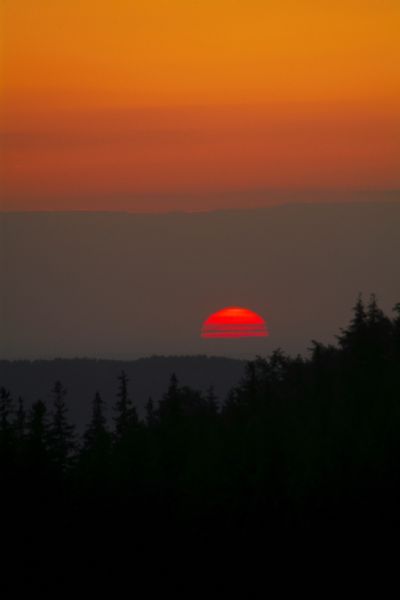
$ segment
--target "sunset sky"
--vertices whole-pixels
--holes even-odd
[[[400,2],[396,0],[201,0],[113,0],[0,0],[1,47],[1,209],[8,210],[127,210],[138,211],[199,210],[246,205],[246,198],[261,204],[283,190],[295,193],[307,190],[392,190],[400,188]]]

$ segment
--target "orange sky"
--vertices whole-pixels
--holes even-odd
[[[1,207],[6,210],[120,209],[137,210],[206,209],[230,204],[230,195],[239,194],[245,204],[246,193],[256,190],[355,189],[399,189],[400,185],[400,5],[399,0],[279,0],[205,0],[194,2],[187,0],[56,0],[0,0],[0,14],[3,44],[1,50]]]

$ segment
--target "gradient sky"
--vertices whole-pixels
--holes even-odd
[[[400,188],[400,2],[396,0],[205,0],[194,2],[187,0],[22,0],[0,0],[0,13],[3,44],[1,50],[1,209],[6,210],[115,210],[152,211],[184,209],[191,211],[248,204],[249,193],[257,204],[273,199],[274,190],[387,190]]]

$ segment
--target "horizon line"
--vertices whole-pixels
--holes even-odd
[[[339,200],[331,200],[333,199],[314,201],[310,200],[292,201],[281,202],[277,201],[266,204],[262,204],[255,206],[207,208],[202,209],[140,210],[118,209],[90,209],[86,208],[80,209],[76,208],[70,209],[15,209],[9,210],[0,208],[0,215],[44,214],[102,214],[106,215],[119,214],[149,216],[172,215],[199,215],[226,212],[254,212],[260,210],[274,209],[286,207],[311,206],[363,205],[363,204],[374,205],[393,205],[400,204],[400,189],[386,190],[380,192],[386,194],[399,194],[399,198],[386,198],[382,200],[360,198],[362,199]],[[363,192],[358,192],[367,194],[374,193],[379,194],[379,192],[373,192],[369,191]]]

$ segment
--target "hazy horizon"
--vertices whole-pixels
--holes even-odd
[[[259,209],[157,214],[101,213],[1,213],[2,241],[2,337],[0,357],[5,359],[66,358],[78,357],[128,359],[157,355],[201,355],[252,358],[257,354],[266,355],[278,347],[291,354],[306,354],[312,339],[335,344],[335,337],[351,318],[351,309],[360,291],[367,302],[373,292],[387,314],[400,299],[400,283],[397,277],[400,251],[400,202],[363,203],[291,204]],[[266,318],[270,336],[264,339],[206,340],[200,338],[201,323],[212,312],[231,305],[246,306]]]
[[[98,208],[87,208],[83,197],[79,203],[84,207],[67,208],[53,204],[51,208],[7,208],[7,199],[3,198],[0,205],[0,214],[73,213],[107,214],[154,215],[183,214],[197,214],[222,212],[253,211],[285,206],[298,205],[314,205],[347,204],[396,203],[400,202],[400,188],[386,189],[328,189],[306,189],[276,189],[272,190],[260,189],[229,190],[221,192],[174,194],[143,195],[138,198],[133,197],[121,198],[112,202],[107,197],[99,202],[105,206]],[[139,201],[143,208],[133,208],[131,204]],[[151,207],[152,202],[162,202],[161,206]]]

